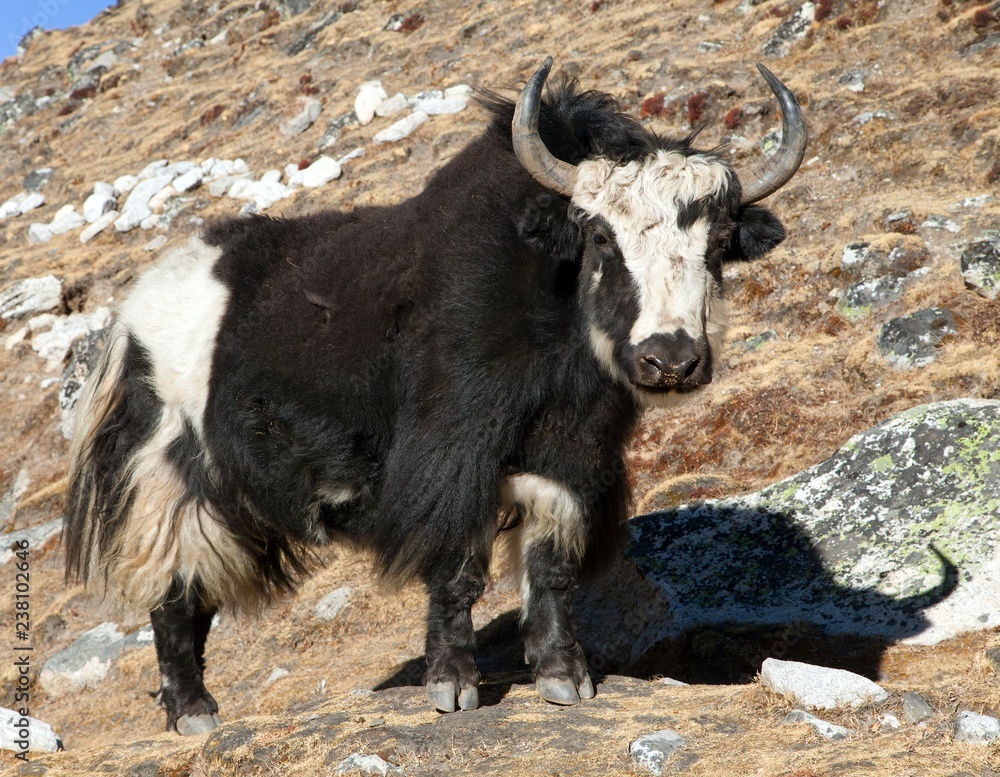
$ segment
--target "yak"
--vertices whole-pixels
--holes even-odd
[[[369,552],[382,579],[394,585],[417,579],[428,587],[425,690],[430,702],[443,713],[479,706],[471,608],[484,591],[496,542],[502,535],[523,599],[521,636],[537,692],[548,702],[567,706],[595,696],[586,658],[575,636],[571,608],[573,586],[607,567],[623,547],[632,500],[624,452],[644,407],[666,404],[711,382],[726,327],[722,265],[762,257],[786,236],[780,221],[757,203],[783,186],[800,166],[807,137],[801,110],[792,93],[763,66],[757,66],[782,108],[782,140],[775,154],[741,179],[719,150],[697,150],[688,139],[661,137],[621,111],[613,97],[566,79],[541,94],[553,60],[546,58],[514,102],[484,89],[478,100],[492,118],[485,131],[431,177],[422,192],[398,204],[283,218],[253,215],[214,222],[141,275],[115,314],[103,355],[79,402],[72,445],[65,538],[67,579],[81,580],[111,603],[150,615],[161,681],[154,700],[166,711],[166,730],[197,734],[219,725],[218,706],[204,684],[206,640],[216,611],[254,612],[294,587],[315,566],[317,545],[342,542]]]

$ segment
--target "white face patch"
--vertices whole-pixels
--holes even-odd
[[[704,259],[707,248],[709,225],[704,217],[683,230],[677,224],[683,205],[718,194],[728,185],[731,173],[727,165],[712,157],[661,150],[641,160],[619,166],[608,159],[591,159],[578,164],[573,202],[589,215],[602,217],[610,224],[637,293],[639,314],[630,331],[629,340],[634,345],[655,334],[671,334],[682,330],[696,340],[716,334],[725,325],[714,320],[722,305]]]

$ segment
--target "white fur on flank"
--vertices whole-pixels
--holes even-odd
[[[731,171],[723,162],[712,157],[661,150],[648,157],[621,166],[602,158],[585,161],[578,165],[573,202],[590,215],[603,217],[611,226],[637,291],[639,314],[631,329],[629,339],[632,344],[637,344],[654,334],[671,334],[683,330],[696,341],[706,335],[711,340],[720,328],[724,331],[724,313],[705,263],[709,226],[704,218],[685,229],[678,228],[677,221],[682,205],[719,193],[728,183]]]
[[[519,510],[523,517],[522,523],[512,534],[508,543],[509,562],[513,573],[520,578],[522,600],[526,608],[530,598],[530,582],[524,560],[531,546],[550,540],[556,549],[576,561],[582,560],[586,539],[582,510],[577,499],[572,492],[559,482],[536,474],[521,473],[507,478],[501,483],[501,509],[505,512]]]
[[[208,503],[185,499],[187,487],[169,457],[170,448],[190,424],[201,438],[215,341],[229,297],[228,289],[213,276],[212,269],[221,252],[194,237],[187,245],[167,255],[138,280],[119,311],[102,364],[81,399],[74,442],[74,461],[79,463],[81,450],[92,438],[96,428],[121,398],[126,348],[130,334],[147,352],[153,367],[152,388],[164,406],[149,438],[132,454],[124,474],[126,496],[117,507],[128,510],[112,546],[102,555],[96,545],[101,531],[85,530],[95,545],[86,551],[90,557],[88,583],[103,593],[106,599],[127,609],[150,610],[162,604],[174,579],[201,582],[205,604],[252,611],[263,605],[266,594],[259,583],[256,561],[248,556]],[[211,465],[203,448],[206,467]]]
[[[213,274],[212,269],[222,252],[193,236],[186,245],[168,254],[141,276],[120,308],[117,318],[148,352],[154,367],[154,389],[166,406],[181,409],[200,437],[207,398],[215,340],[229,297],[229,291]]]

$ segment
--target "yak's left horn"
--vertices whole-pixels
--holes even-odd
[[[800,106],[791,91],[763,65],[757,63],[757,68],[778,100],[782,111],[782,138],[780,146],[774,154],[754,170],[743,185],[742,205],[747,205],[761,200],[777,191],[789,181],[798,169],[804,156],[807,142],[807,130]]]
[[[554,60],[549,55],[526,84],[517,101],[512,126],[512,135],[514,151],[520,163],[539,183],[568,197],[572,197],[576,176],[575,166],[554,157],[545,146],[538,133],[538,120],[541,90]]]

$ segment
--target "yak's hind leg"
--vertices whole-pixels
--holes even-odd
[[[476,644],[471,615],[471,606],[481,597],[485,586],[486,564],[470,554],[456,559],[450,564],[440,563],[438,569],[450,570],[452,574],[426,578],[430,600],[427,621],[426,648],[427,669],[424,679],[427,696],[440,712],[453,712],[457,708],[471,710],[479,707],[478,690],[479,674],[475,662]]]
[[[503,503],[520,511],[522,521],[510,538],[513,566],[520,572],[522,600],[521,631],[525,646],[525,661],[530,665],[538,693],[547,701],[563,705],[575,704],[595,695],[584,652],[576,639],[571,607],[571,598],[580,569],[586,539],[582,512],[575,496],[557,481],[534,474],[520,474],[507,479],[503,489]]]
[[[150,612],[151,621],[161,678],[160,689],[154,694],[154,699],[167,713],[166,731],[174,730],[183,735],[205,734],[220,724],[217,703],[205,687],[203,679],[205,645],[215,610],[204,606],[197,585],[187,588],[175,579],[165,603]]]

